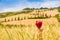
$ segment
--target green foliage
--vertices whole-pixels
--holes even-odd
[[[30,8],[25,8],[22,10],[30,10]]]
[[[60,12],[60,7],[56,8],[58,9],[58,12]]]
[[[43,7],[39,8],[25,8],[22,10],[32,10],[43,9],[49,9],[47,7],[43,8]]]
[[[5,26],[11,28],[13,26],[8,24]]]
[[[21,14],[25,13],[24,14],[32,12],[32,10],[24,10],[20,12],[12,12],[0,13],[0,18],[4,18],[4,17],[16,15]]]
[[[3,18],[9,16],[15,15],[15,13],[13,12],[7,12],[3,13],[0,13],[0,18]]]
[[[25,10],[27,11],[23,11],[20,13],[28,13],[32,11],[29,10]]]
[[[7,17],[2,14],[0,14],[0,18]]]
[[[42,6],[40,9],[49,9],[47,7],[43,8]]]
[[[36,8],[25,8],[22,10],[34,10]]]
[[[0,26],[4,27],[3,26],[2,21],[0,21]]]
[[[58,22],[60,22],[60,14],[55,15],[56,19],[57,17]]]
[[[54,8],[50,8],[49,10],[54,10]]]

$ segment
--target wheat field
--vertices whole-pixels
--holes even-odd
[[[57,19],[58,18],[54,17],[57,13],[58,14],[57,10],[52,10],[54,11],[49,11],[43,12],[42,10],[42,12],[44,16],[42,17],[46,17],[45,16],[44,12],[45,14],[46,12],[49,17],[51,13],[52,16],[50,18],[42,19],[38,18],[38,16],[42,16],[40,15],[31,15],[33,14],[37,11],[32,12],[34,13],[24,14],[20,14],[12,16],[9,16],[4,18],[0,18],[0,21],[2,21],[2,23],[0,23],[0,40],[38,40],[39,38],[40,37],[42,37],[42,40],[60,40],[60,24]],[[42,26],[43,30],[41,36],[39,36],[38,38],[38,36],[39,32],[38,34],[39,31],[35,24],[36,20],[41,20],[42,22]],[[36,17],[39,19],[27,19],[30,18],[35,18]],[[23,16],[22,17],[22,15],[23,15]],[[19,18],[20,18],[20,19],[19,20]]]
[[[39,36],[38,38],[38,30],[36,26],[37,25],[33,25],[32,24],[28,25],[0,25],[0,40],[38,40]],[[42,36],[42,40],[60,40],[60,24],[57,20],[56,18],[49,18],[51,19],[46,19],[42,20],[43,22],[43,26],[42,24],[43,29]],[[33,20],[32,19],[32,21],[33,21]],[[34,24],[35,24],[35,23],[34,22]]]

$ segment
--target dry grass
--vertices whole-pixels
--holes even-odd
[[[9,27],[10,26],[3,26],[5,27],[0,26],[0,40],[38,40],[37,34],[38,36],[38,30],[35,25],[32,24],[30,23],[30,25],[27,25],[19,26],[21,25]],[[52,18],[48,19],[44,19],[44,20],[41,19],[43,21],[43,26],[42,24],[43,29],[42,36],[43,40],[60,40],[60,25],[57,20],[56,18]],[[35,23],[35,22],[36,21],[33,20],[32,20],[31,21],[33,23]],[[29,21],[28,19],[26,23],[27,24],[29,23],[27,23],[28,21],[31,22]],[[23,22],[25,22],[24,19]],[[40,19],[36,19],[39,20],[40,20]],[[33,21],[34,22],[33,22],[32,21]]]
[[[10,21],[10,22],[3,22],[2,24],[4,25],[0,25],[0,40],[38,40],[37,34],[38,35],[38,29],[36,28],[35,23],[36,20],[42,20],[43,23],[42,28],[43,28],[43,32],[42,32],[42,40],[60,40],[60,23],[57,20],[56,18],[48,18],[48,19],[26,19],[26,20],[20,20],[20,21]],[[27,17],[29,16],[30,17],[31,15],[30,14],[21,14],[21,15],[15,15],[16,16],[6,17],[7,21],[8,19],[14,18],[19,16],[22,18],[23,17],[26,16]],[[12,26],[6,26],[7,24],[12,25]],[[0,19],[1,21],[5,19],[3,18]],[[22,15],[24,15],[22,16]],[[15,25],[13,26],[13,25]],[[55,12],[54,12],[55,13]],[[53,14],[52,14],[53,15]],[[17,25],[17,26],[16,26]]]

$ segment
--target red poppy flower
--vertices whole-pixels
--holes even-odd
[[[37,19],[36,24],[36,25],[39,30],[42,26],[42,21],[38,20]]]

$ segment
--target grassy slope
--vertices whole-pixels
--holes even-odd
[[[26,14],[32,12],[34,10],[21,10],[23,11],[12,12],[8,12],[0,13],[0,18],[4,18],[10,16],[12,16],[20,14]]]
[[[0,25],[0,40],[37,40],[38,39],[37,34],[38,36],[38,30],[35,25],[30,24],[32,25],[28,25],[24,26],[26,25],[20,26],[22,25],[16,26],[6,26]],[[60,40],[60,25],[57,21],[56,19],[50,19],[52,20],[49,19],[45,20],[44,18],[43,22],[43,26],[42,24],[43,29],[42,36],[43,40]],[[34,21],[33,19],[32,21]],[[26,24],[27,24],[27,23],[26,22]]]

